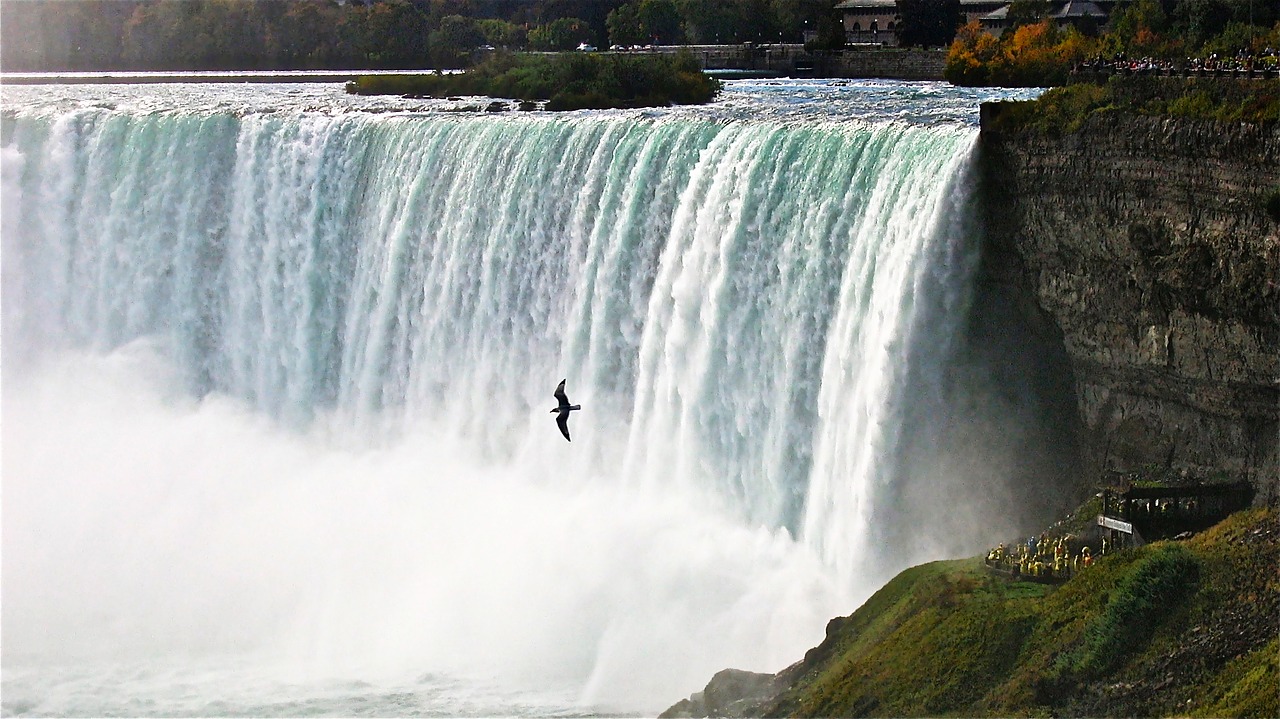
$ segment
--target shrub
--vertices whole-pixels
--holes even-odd
[[[1192,554],[1178,545],[1170,544],[1158,548],[1136,562],[1111,593],[1102,613],[1086,628],[1081,647],[1066,658],[1064,669],[1086,678],[1100,676],[1112,670],[1128,655],[1146,645],[1164,616],[1183,599],[1194,592],[1199,579],[1199,563]]]
[[[363,76],[348,84],[347,91],[357,94],[398,94],[443,97],[453,95],[484,95],[525,100],[550,100],[547,106],[550,110],[659,106],[671,104],[698,104],[710,101],[720,91],[720,82],[703,74],[692,54],[631,56],[576,53],[548,56],[517,56],[500,53],[465,73],[442,75],[386,76]]]

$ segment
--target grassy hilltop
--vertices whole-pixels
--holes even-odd
[[[1109,555],[1059,587],[998,579],[985,573],[980,559],[935,562],[908,569],[889,582],[852,615],[831,621],[825,641],[798,663],[763,682],[769,686],[747,701],[727,701],[711,712],[736,716],[1131,716],[1280,717],[1280,641],[1276,632],[1280,614],[1280,520],[1274,507],[1241,512],[1185,542],[1161,542]],[[704,694],[709,697],[717,690],[715,679]]]

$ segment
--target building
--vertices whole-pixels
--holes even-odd
[[[1228,484],[1193,484],[1177,486],[1139,487],[1125,486],[1104,488],[1102,494],[1102,510],[1097,519],[1098,526],[1112,547],[1125,547],[1176,536],[1182,533],[1202,531],[1225,519],[1229,514],[1250,507],[1256,490],[1247,481]]]
[[[1109,14],[1096,3],[1088,0],[1060,0],[1050,3],[1051,10],[1047,18],[1053,20],[1060,29],[1072,26],[1087,34],[1093,34],[1108,20]],[[998,37],[1009,27],[1008,13],[1010,5],[1003,5],[1002,7],[978,18],[984,30]]]
[[[898,45],[897,28],[900,21],[896,0],[844,0],[835,6],[837,11],[841,14],[846,44],[873,44],[893,47]]]
[[[847,44],[867,44],[895,47],[899,44],[897,32],[901,21],[896,0],[843,0],[834,7],[840,13]],[[1059,27],[1073,26],[1089,34],[1105,23],[1116,0],[1051,0],[1049,18],[1055,21]],[[999,37],[1008,26],[1008,11],[1010,3],[1005,0],[960,0],[962,22],[978,22],[989,32]]]

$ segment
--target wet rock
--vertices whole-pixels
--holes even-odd
[[[1033,132],[983,134],[984,207],[989,229],[989,255],[997,257],[1004,277],[1021,284],[1024,300],[1044,313],[1061,334],[1073,377],[1086,475],[1102,480],[1111,472],[1153,471],[1173,478],[1249,480],[1258,488],[1257,503],[1280,500],[1280,284],[1280,227],[1264,212],[1264,194],[1280,186],[1280,126],[1227,125],[1188,119],[1094,116],[1070,136],[1049,136]]]
[[[701,719],[705,717],[739,718],[760,715],[760,705],[777,691],[776,675],[734,669],[726,669],[715,674],[704,690],[676,703],[659,715],[659,719]]]

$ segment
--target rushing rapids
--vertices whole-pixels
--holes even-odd
[[[121,665],[153,667],[118,692],[152,697],[137,713],[352,711],[351,696],[367,695],[381,713],[555,713],[572,704],[630,711],[661,707],[722,666],[775,670],[821,638],[821,626],[902,566],[973,546],[927,528],[944,507],[900,501],[905,435],[932,431],[906,422],[945,402],[941,378],[965,314],[973,257],[965,172],[977,132],[968,124],[711,112],[472,115],[280,106],[248,113],[147,98],[146,103],[7,103],[3,124],[5,713],[109,710]],[[232,673],[239,692],[165,693],[181,682],[154,666]],[[574,443],[563,442],[547,412],[560,377],[584,409],[574,417]],[[382,691],[339,683],[308,691],[281,688],[332,678],[388,682],[414,698],[398,710]],[[910,542],[883,542],[882,524],[921,526]],[[87,682],[101,703],[74,704]],[[301,691],[302,703],[268,702]],[[456,677],[489,689],[458,690]]]

